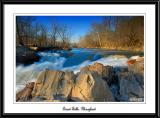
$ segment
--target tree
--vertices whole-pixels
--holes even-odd
[[[60,27],[59,25],[58,32],[59,36],[62,42],[62,47],[65,48],[69,48],[70,43],[71,33],[68,26],[66,25],[61,25]]]
[[[39,46],[47,46],[47,33],[48,29],[47,28],[44,24],[40,24],[39,38],[38,40],[39,44]]]
[[[128,19],[122,20],[119,22],[117,29],[117,33],[120,37],[122,45],[126,46],[128,48],[134,49],[135,47],[140,48],[138,47],[143,47],[144,38],[143,34],[144,36],[144,30],[143,32],[144,25],[144,23],[143,25],[144,20],[142,16],[137,16],[139,17],[129,17]]]
[[[95,23],[93,23],[92,26],[92,32],[94,36],[94,40],[98,43],[96,43],[98,48],[99,46],[101,49],[102,45],[102,41],[101,34],[103,31],[101,24]]]
[[[17,40],[17,44],[23,45],[23,42],[21,34],[22,26],[21,27],[22,23],[21,17],[16,16],[16,32]]]
[[[92,23],[91,28],[91,29],[87,34],[82,37],[81,38],[79,42],[81,47],[95,47],[113,49],[120,49],[137,50],[137,49],[141,50],[143,49],[144,41],[144,17],[142,16],[112,16],[108,17],[104,17],[103,21],[99,23]]]
[[[51,30],[51,45],[54,46],[56,45],[56,43],[58,32],[59,27],[58,26],[56,23],[52,23]],[[53,39],[53,44],[52,42]]]
[[[28,45],[34,36],[32,23],[35,19],[34,17],[30,16],[16,16],[16,31],[18,44],[24,45]]]

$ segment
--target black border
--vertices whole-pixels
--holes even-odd
[[[160,113],[159,104],[160,104],[159,99],[160,101],[159,95],[160,91],[159,90],[159,85],[160,81],[159,74],[159,65],[160,67],[159,58],[159,53],[160,47],[159,49],[160,44],[159,37],[159,14],[160,2],[157,0],[143,0],[145,1],[137,0],[113,0],[89,0],[75,0],[77,1],[71,0],[47,0],[6,0],[2,0],[1,2],[0,0],[1,14],[0,16],[1,20],[0,24],[1,28],[1,30],[0,37],[1,35],[0,44],[1,44],[0,47],[0,55],[1,59],[0,64],[0,70],[1,79],[0,77],[1,89],[0,94],[1,98],[0,103],[1,110],[0,111],[0,117],[12,117],[10,116],[19,117],[25,117],[25,116],[29,117],[33,116],[42,117],[55,117],[62,116],[60,117],[73,116],[87,116],[85,117],[90,116],[95,117],[99,116],[108,117],[127,117],[125,118],[134,117],[143,117],[145,118],[150,117],[157,118],[155,117],[160,117]],[[4,36],[3,37],[4,32],[4,28],[3,24],[4,20],[4,5],[6,4],[49,4],[152,4],[156,6],[155,11],[156,19],[156,27],[155,31],[156,35],[155,40],[156,38],[156,45],[155,47],[156,55],[155,59],[156,63],[156,73],[155,71],[156,77],[155,89],[156,91],[156,104],[155,109],[156,107],[156,113],[153,114],[149,113],[146,114],[142,113],[134,114],[136,113],[120,113],[116,114],[108,113],[94,113],[90,114],[84,113],[62,113],[64,114],[56,113],[37,113],[39,114],[33,113],[26,113],[28,114],[20,113],[4,113],[4,98],[3,100],[4,94],[3,90],[4,86],[3,84],[4,80],[4,64],[3,66],[4,58],[4,40],[3,42]]]

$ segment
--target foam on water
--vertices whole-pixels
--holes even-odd
[[[119,66],[128,66],[126,62],[127,62],[128,58],[125,57],[125,56],[113,55],[115,56],[111,56],[99,59],[95,61],[93,61],[87,60],[82,63],[78,65],[65,68],[62,68],[63,71],[70,70],[68,71],[73,71],[75,74],[81,71],[80,70],[80,69],[88,65],[92,65],[96,62],[103,64],[105,66],[109,65],[114,67]]]
[[[64,62],[67,60],[63,57],[60,57],[60,55],[56,53],[44,52],[40,52],[42,53],[38,53],[41,57],[40,61],[38,62],[34,62],[36,63],[27,66],[21,65],[19,65],[16,69],[16,91],[20,90],[22,88],[26,85],[26,83],[33,81],[35,81],[37,76],[38,76],[39,72],[45,70],[45,69],[56,70],[61,70],[61,67],[62,69]]]
[[[86,60],[81,63],[77,65],[67,67],[63,67],[63,64],[66,62],[67,58],[61,57],[60,54],[56,53],[48,52],[40,52],[42,53],[38,53],[41,57],[40,61],[33,64],[27,66],[21,65],[19,65],[16,69],[16,91],[18,91],[24,87],[27,82],[36,81],[36,77],[38,76],[39,72],[44,70],[45,69],[55,70],[68,71],[73,71],[75,73],[79,72],[81,68],[85,67],[85,66],[94,64],[95,62],[102,63],[105,67],[106,65],[117,66],[127,66],[126,60],[127,62],[128,58],[124,56],[114,55],[107,57],[101,58],[95,61],[87,60]],[[72,60],[75,61],[77,60]]]

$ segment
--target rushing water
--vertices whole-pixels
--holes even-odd
[[[94,49],[73,49],[70,51],[63,51],[65,50],[56,51],[52,50],[44,52],[38,52],[38,54],[41,57],[39,61],[27,66],[21,65],[17,66],[16,69],[16,89],[17,91],[23,88],[26,83],[30,81],[35,81],[37,76],[39,72],[44,70],[45,69],[55,70],[68,71],[72,71],[75,73],[79,72],[81,68],[86,66],[87,65],[91,65],[97,62],[101,63],[106,66],[106,65],[117,66],[127,66],[126,61],[127,61],[129,57],[136,55],[142,55],[141,53],[135,54],[125,51],[106,50]]]

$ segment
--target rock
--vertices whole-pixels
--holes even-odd
[[[58,100],[45,100],[42,102],[62,102],[64,101]]]
[[[44,102],[46,99],[44,97],[38,96],[33,97],[30,101],[31,102]]]
[[[103,66],[103,64],[95,62],[94,65],[90,65],[86,66],[85,67],[81,69],[81,72],[93,71],[97,72],[100,76],[104,77],[107,76],[107,75],[109,72],[110,71],[105,69],[108,67]],[[108,69],[110,69],[109,67]]]
[[[134,64],[136,61],[136,59],[132,59],[134,60],[128,60],[127,63],[129,65]]]
[[[128,72],[128,66],[120,66],[118,67],[114,67],[114,69],[113,69],[116,74],[120,73],[121,72]]]
[[[94,65],[90,65],[85,67],[81,69],[81,72],[92,71],[97,72],[101,77],[102,78],[105,80],[106,80],[107,83],[110,84],[114,81],[115,81],[114,78],[114,72],[113,67],[108,65],[106,66],[103,65],[103,64],[95,62]]]
[[[144,86],[144,76],[140,74],[134,74],[134,76],[136,80],[143,89]]]
[[[104,74],[103,73],[102,70],[103,72],[103,68],[104,66],[100,63],[95,62],[94,65],[89,65],[82,68],[81,68],[80,72],[94,71],[98,73],[100,75]]]
[[[72,90],[71,97],[72,100],[86,102],[99,102],[110,101],[114,101],[114,99],[110,90],[107,84],[101,77],[97,72],[93,71],[81,71],[79,75],[76,80],[77,80],[75,85]]]
[[[27,84],[24,89],[23,89],[16,94],[16,101],[18,102],[22,102],[30,100],[32,97],[32,95],[31,94],[34,87],[35,82],[34,84],[34,82],[31,82]]]
[[[31,49],[35,51],[38,51],[38,47],[33,47],[35,46],[31,47],[28,47]]]
[[[16,49],[16,65],[21,64],[30,64],[36,61],[39,61],[40,56],[36,54],[37,53],[33,50],[31,50],[31,49],[24,46],[17,46]]]
[[[103,77],[107,82],[108,84],[113,82],[114,80],[115,82],[115,77],[113,67],[108,65],[106,67],[105,65],[104,73],[105,73]]]
[[[132,58],[127,61],[128,66],[128,70],[131,72],[139,74],[144,75],[144,58],[142,57],[137,56],[136,58]]]
[[[39,96],[43,97],[47,100],[62,100],[67,99],[65,100],[69,99],[71,91],[72,88],[74,84],[74,80],[75,76],[74,76],[73,72],[64,72],[60,71],[44,70],[46,71],[42,71],[39,75],[35,84],[34,90],[33,90],[32,94],[34,97]]]
[[[129,99],[134,98],[143,98],[144,96],[144,91],[142,83],[141,84],[138,80],[137,82],[137,79],[138,75],[136,74],[131,73],[133,72],[124,72],[119,74],[119,78],[120,84],[119,82],[120,86],[119,84],[120,88],[119,92],[120,94],[120,100],[123,101],[129,101]],[[143,79],[142,75],[141,77],[142,77],[141,79],[139,75],[139,78],[138,79],[144,80]]]
[[[118,84],[113,84],[109,86],[113,96],[117,102],[118,99],[116,98],[119,97],[119,88]]]

